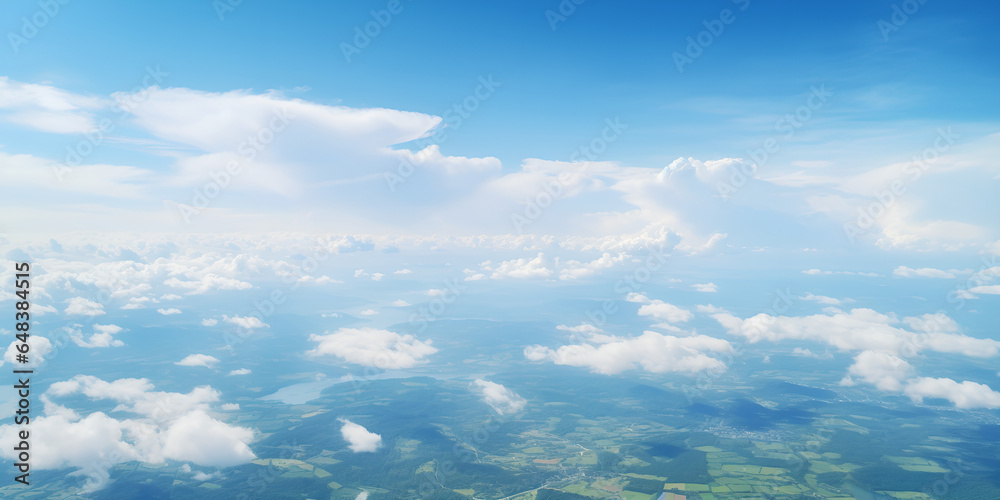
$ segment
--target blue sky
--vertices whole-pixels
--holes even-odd
[[[510,170],[526,157],[562,159],[593,134],[605,117],[620,115],[633,131],[607,151],[607,158],[655,168],[679,156],[738,156],[769,132],[769,118],[792,110],[811,85],[824,84],[840,92],[821,120],[810,128],[823,143],[861,129],[881,132],[887,144],[906,146],[907,139],[885,129],[941,123],[978,123],[995,119],[998,68],[995,52],[999,35],[987,27],[999,8],[992,2],[927,2],[884,41],[877,21],[891,19],[893,2],[854,2],[824,5],[715,2],[656,4],[584,2],[552,31],[544,12],[559,10],[558,2],[419,3],[403,0],[402,9],[370,44],[348,64],[339,48],[387,2],[354,2],[344,5],[315,2],[244,2],[219,20],[211,1],[124,5],[114,2],[69,3],[17,53],[4,46],[3,74],[20,81],[48,81],[76,92],[103,95],[133,87],[147,64],[158,64],[171,75],[165,85],[211,91],[309,88],[294,95],[320,103],[339,103],[354,107],[386,107],[438,115],[469,93],[480,75],[493,74],[504,88],[447,141],[450,153],[467,156],[497,155]],[[681,74],[671,59],[724,8],[732,9],[736,20]],[[18,32],[21,16],[30,16],[39,8],[33,1],[4,3],[5,31]]]

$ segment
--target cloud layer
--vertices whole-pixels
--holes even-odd
[[[39,469],[76,468],[86,479],[85,490],[93,490],[102,487],[108,479],[108,470],[117,464],[132,461],[161,464],[168,459],[206,466],[226,467],[248,462],[255,457],[249,446],[255,434],[252,429],[227,424],[213,416],[211,407],[219,401],[220,393],[208,386],[200,386],[185,394],[154,391],[154,386],[146,379],[119,379],[108,382],[93,376],[79,375],[69,380],[52,384],[41,397],[45,415],[32,418],[32,465]],[[128,418],[114,417],[99,410],[85,415],[56,403],[55,399],[79,394],[94,400],[107,400],[117,403],[116,413],[132,414]],[[19,427],[7,424],[0,427],[0,441],[4,446],[0,454],[8,459],[14,458],[13,449]]]

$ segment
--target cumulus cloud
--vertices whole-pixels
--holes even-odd
[[[693,318],[693,314],[690,311],[657,299],[653,300],[644,295],[637,293],[631,293],[626,296],[626,301],[643,304],[638,311],[638,316],[649,316],[657,320],[671,323],[686,322]]]
[[[870,309],[858,308],[849,312],[837,311],[828,314],[797,317],[773,316],[764,313],[745,319],[738,318],[725,311],[711,315],[731,334],[744,337],[751,343],[792,339],[816,341],[830,345],[842,351],[854,351],[871,350],[909,356],[924,350],[961,354],[972,357],[993,357],[1000,354],[1000,342],[990,339],[981,339],[954,333],[955,323],[944,314],[905,318],[906,323],[926,329],[920,332],[909,331],[899,326],[900,320],[893,315],[882,314]]]
[[[342,417],[339,421],[343,424],[341,428],[341,434],[344,440],[348,442],[349,447],[354,453],[365,452],[375,452],[381,445],[382,439],[380,435],[369,431],[364,427]]]
[[[484,266],[484,270],[492,271],[491,279],[497,279],[511,278],[516,279],[536,279],[547,278],[553,275],[553,271],[545,266],[544,253],[539,253],[536,257],[531,259],[525,258],[514,259],[501,262],[494,268]]]
[[[717,312],[712,316],[732,334],[744,337],[751,343],[767,340],[778,341],[790,339],[816,341],[835,347],[842,351],[859,351],[840,384],[848,386],[863,382],[885,391],[902,392],[918,403],[924,397],[937,397],[947,399],[960,408],[1000,408],[1000,395],[984,385],[969,381],[959,383],[951,379],[913,378],[914,367],[902,358],[916,356],[924,350],[982,358],[996,357],[1000,352],[1000,341],[976,338],[961,334],[957,323],[944,313],[927,314],[899,319],[892,315],[881,314],[869,309],[854,309],[849,312],[835,310],[826,315],[795,317],[773,316],[762,314],[746,319],[737,318],[726,312]],[[901,325],[909,326],[912,330],[908,330]]]
[[[209,386],[199,386],[187,394],[154,391],[154,386],[145,379],[120,379],[109,382],[91,376],[79,375],[70,380],[54,383],[40,398],[44,406],[44,415],[32,418],[32,465],[39,470],[69,468],[78,468],[77,474],[85,477],[84,491],[100,489],[109,480],[108,470],[120,463],[135,461],[159,465],[168,460],[191,462],[199,465],[225,467],[246,463],[255,457],[248,445],[255,438],[253,429],[229,425],[209,415],[212,404],[218,402],[219,393]],[[109,400],[118,403],[115,415],[132,414],[118,419],[98,410],[82,417],[77,411],[57,404],[53,398],[82,394],[93,400]],[[17,438],[19,427],[7,424],[0,427],[1,457],[14,459],[13,444]]]
[[[350,363],[386,369],[410,368],[425,361],[428,356],[438,351],[432,346],[430,341],[421,341],[412,335],[401,335],[391,331],[365,327],[357,329],[353,328],[340,328],[335,333],[321,335],[311,334],[309,340],[318,344],[314,349],[307,351],[308,356],[317,356],[334,355]]]
[[[841,381],[841,385],[849,386],[856,383],[855,378],[859,378],[865,382],[885,391],[898,391],[902,389],[902,381],[910,377],[913,372],[913,367],[903,359],[889,353],[873,351],[864,351],[854,357],[855,363],[849,367],[847,376]]]
[[[152,302],[157,302],[149,297],[131,297],[126,305],[121,306],[121,309],[126,310],[143,309],[147,303]]]
[[[965,409],[978,408],[984,408],[993,409],[1000,408],[1000,392],[994,391],[988,385],[968,381],[958,382],[949,378],[936,378],[922,377],[909,382],[903,392],[914,401],[920,403],[925,398],[938,398],[945,399],[953,403],[956,407]]]
[[[213,356],[202,354],[192,354],[187,356],[183,359],[175,363],[176,365],[193,367],[200,366],[208,368],[211,368],[220,361]]]
[[[589,262],[580,262],[575,260],[571,260],[565,263],[565,267],[560,270],[559,278],[563,280],[579,279],[597,274],[604,269],[610,268],[625,261],[628,256],[626,253],[620,253],[616,256],[613,256],[609,253],[605,252],[601,257]]]
[[[379,314],[378,311],[369,308],[360,312],[359,315],[364,316],[373,316]]]
[[[51,341],[46,337],[32,333],[27,342],[29,349],[27,355],[29,360],[28,363],[21,363],[17,361],[17,356],[22,353],[17,349],[21,342],[17,340],[12,341],[5,352],[4,359],[6,362],[13,363],[26,368],[34,368],[44,363],[47,355],[53,351],[53,347]]]
[[[693,283],[692,288],[700,292],[706,292],[710,293],[718,291],[717,287],[714,283],[708,282],[710,283],[694,284]]]
[[[463,281],[477,281],[482,280],[488,278],[485,274],[477,272],[471,269],[466,268],[462,271],[466,275]]]
[[[104,315],[103,305],[99,303],[80,297],[75,297],[67,301],[68,305],[64,311],[68,315],[74,315],[95,316]]]
[[[159,308],[161,309],[157,309],[157,312],[162,315],[173,315],[180,314],[183,312],[182,311],[176,308]]]
[[[371,273],[367,272],[363,269],[359,269],[354,272],[354,278],[360,278],[367,277],[374,281],[380,281],[385,275],[382,273]]]
[[[208,481],[222,475],[218,472],[208,473],[201,471],[193,471],[188,464],[183,464],[180,469],[181,472],[188,473],[192,475],[192,479],[196,481]]]
[[[893,275],[899,277],[913,278],[914,277],[952,279],[956,278],[956,274],[962,274],[971,273],[971,270],[960,270],[952,269],[947,271],[933,268],[923,268],[915,269],[904,266],[899,266],[893,270]]]
[[[239,368],[241,369],[236,369],[232,370],[227,374],[231,376],[243,375],[247,375],[251,374],[251,370],[247,368]]]
[[[722,361],[708,354],[732,353],[732,346],[725,340],[702,335],[683,337],[670,336],[647,330],[640,337],[620,337],[596,346],[588,343],[567,345],[552,349],[537,345],[526,347],[523,353],[527,359],[533,361],[550,361],[556,364],[583,367],[602,374],[615,374],[636,368],[655,373],[673,372],[694,373],[704,370],[725,370],[726,366]]]
[[[93,324],[94,333],[85,341],[81,330],[72,328],[67,328],[70,338],[76,345],[86,348],[97,348],[116,347],[123,346],[125,342],[115,339],[114,335],[121,332],[122,328],[114,324],[107,325]]]
[[[480,394],[488,405],[496,412],[501,415],[516,413],[523,409],[527,402],[526,400],[512,391],[500,384],[482,379],[475,379],[471,385],[474,390]]]
[[[201,322],[202,326],[210,327],[214,326],[218,324],[218,320],[213,318],[205,318],[207,319],[202,319]]]
[[[210,416],[202,410],[195,410],[176,418],[163,433],[163,446],[162,451],[165,457],[193,462],[200,465],[232,466],[247,462],[255,457],[247,444],[254,438],[252,429],[231,426]]]
[[[846,301],[831,297],[819,295],[815,295],[811,293],[806,293],[804,296],[798,297],[802,300],[812,301],[817,302],[821,304],[837,306],[841,305]]]
[[[400,299],[393,301],[391,305],[395,307],[409,307],[411,304],[404,300]]]
[[[236,316],[230,317],[224,314],[223,321],[246,329],[254,329],[266,327],[269,327],[269,325],[256,316]]]

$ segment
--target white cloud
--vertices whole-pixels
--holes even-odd
[[[841,381],[841,385],[853,385],[857,382],[853,378],[859,378],[865,382],[885,391],[902,391],[902,381],[910,377],[914,371],[912,365],[897,356],[884,352],[864,351],[854,357],[855,363],[849,367],[847,376]]]
[[[27,353],[29,363],[21,363],[17,361],[17,356],[21,353],[17,347],[22,343],[17,340],[11,342],[4,354],[4,361],[26,368],[34,368],[44,363],[47,355],[53,351],[53,347],[51,341],[46,337],[37,334],[33,334],[28,337],[27,343],[29,349]]]
[[[946,271],[933,268],[923,268],[915,269],[904,266],[899,266],[893,270],[893,275],[899,277],[905,277],[909,278],[918,277],[931,278],[952,279],[956,278],[956,274],[964,274],[972,270],[957,270],[953,269]]]
[[[382,273],[371,273],[367,272],[363,269],[359,269],[354,272],[354,278],[360,278],[367,277],[374,281],[380,281],[385,275]]]
[[[218,401],[220,394],[209,386],[200,386],[186,394],[153,391],[154,387],[145,379],[121,379],[109,382],[90,376],[80,375],[66,381],[53,383],[40,399],[44,407],[44,415],[32,417],[32,465],[39,470],[70,468],[78,469],[76,474],[85,477],[84,492],[99,489],[109,480],[108,470],[118,464],[133,461],[159,465],[168,460],[190,462],[206,466],[226,467],[248,462],[255,457],[248,445],[254,438],[254,430],[230,425],[209,416],[210,405]],[[52,398],[82,394],[93,400],[109,400],[119,403],[114,415],[124,415],[129,418],[113,417],[99,410],[83,417],[75,411],[55,403]],[[20,427],[8,424],[0,427],[1,456],[11,460],[15,453],[12,449]]]
[[[369,431],[364,427],[341,417],[340,422],[342,422],[341,433],[344,440],[347,441],[351,450],[356,453],[363,452],[374,452],[380,447],[382,439],[380,435]]]
[[[773,316],[762,314],[742,320],[724,312],[712,314],[714,318],[727,329],[730,334],[743,336],[752,343],[764,340],[775,341],[790,339],[817,341],[833,346],[843,351],[859,351],[840,384],[849,385],[865,382],[885,391],[902,392],[918,403],[925,397],[939,397],[947,399],[960,408],[988,407],[993,408],[1000,407],[1000,395],[984,385],[969,381],[958,383],[951,379],[911,378],[915,369],[902,357],[913,357],[926,350],[982,358],[1000,356],[1000,342],[990,339],[980,339],[960,334],[958,324],[943,312],[905,318],[901,321],[893,315],[884,315],[869,309],[854,309],[847,313],[837,310],[825,315],[795,317]],[[910,327],[913,331],[900,327],[900,322]]]
[[[233,403],[225,403],[221,405],[221,409],[224,411],[238,411],[240,408],[239,404]]]
[[[95,316],[104,315],[103,305],[99,303],[80,297],[75,297],[67,301],[68,305],[64,312],[68,315],[76,315]]]
[[[700,292],[709,292],[709,293],[718,291],[717,287],[714,283],[708,282],[710,283],[696,284],[692,284],[692,288]]]
[[[472,382],[471,386],[483,397],[484,401],[500,415],[511,414],[516,413],[523,409],[527,402],[526,400],[512,391],[500,384],[481,379],[477,379]]]
[[[121,306],[121,309],[126,310],[143,309],[147,303],[156,301],[148,297],[132,297],[127,304]]]
[[[590,334],[603,333],[603,330],[589,323],[580,323],[582,324],[572,327],[565,325],[557,325],[556,328],[560,330],[584,334]]]
[[[236,325],[242,328],[249,329],[254,329],[266,327],[269,327],[269,325],[256,316],[235,316],[231,317],[224,314],[223,319],[224,322]]]
[[[54,313],[59,311],[54,307],[49,305],[39,304],[32,304],[31,309],[35,316],[42,316],[48,313]]]
[[[107,325],[93,324],[94,333],[85,342],[81,331],[73,328],[67,328],[70,337],[76,345],[86,348],[96,348],[117,347],[125,345],[121,340],[114,339],[114,335],[121,332],[122,328],[116,325]]]
[[[210,416],[202,410],[194,410],[173,420],[170,425],[162,434],[163,447],[162,452],[165,457],[177,460],[190,461],[200,465],[232,466],[247,462],[255,457],[247,443],[253,440],[254,434],[252,430],[246,428],[231,426]]]
[[[400,299],[393,301],[391,305],[395,307],[409,307],[411,304],[404,300]]]
[[[902,321],[916,331],[931,333],[936,332],[958,332],[960,328],[957,322],[946,314],[942,312],[931,314],[926,314],[919,316],[907,317]]]
[[[463,281],[477,281],[481,280],[486,279],[486,275],[482,273],[479,273],[471,269],[465,268],[463,272],[466,276]]]
[[[610,253],[605,252],[601,257],[588,263],[584,263],[573,260],[566,262],[565,266],[560,272],[560,279],[564,280],[577,279],[594,275],[605,269],[610,268],[625,261],[628,256],[624,253],[620,253],[613,258]]]
[[[626,300],[630,302],[645,304],[638,309],[638,316],[649,316],[657,320],[671,323],[684,322],[689,321],[694,315],[690,311],[657,299],[653,301],[644,295],[637,293],[631,293],[627,295]]]
[[[556,364],[585,367],[597,373],[614,374],[637,368],[654,373],[680,372],[695,373],[704,370],[725,370],[727,366],[721,361],[705,353],[732,353],[732,346],[724,340],[702,335],[683,337],[670,336],[646,330],[640,337],[622,338],[596,346],[589,344],[564,345],[554,350],[536,345],[525,348],[524,353],[526,358],[533,361],[550,361]]]
[[[165,285],[177,288],[183,288],[189,290],[187,293],[193,295],[206,293],[210,291],[221,290],[243,290],[253,288],[253,284],[236,279],[217,275],[213,273],[202,275],[197,279],[186,281],[181,280],[175,277],[170,278],[164,281]]]
[[[393,272],[393,274],[400,275],[412,274],[413,272],[412,270],[404,268]]]
[[[176,365],[193,367],[200,366],[208,368],[211,368],[220,361],[213,356],[202,354],[190,354],[180,361],[175,363]]]
[[[361,311],[359,314],[362,316],[373,316],[378,314],[378,311],[377,311],[373,309],[368,309]]]
[[[831,297],[819,295],[815,295],[811,293],[806,293],[804,296],[798,297],[802,300],[814,301],[822,304],[833,305],[837,306],[841,305],[845,301]]]
[[[201,322],[202,326],[210,327],[214,326],[218,324],[218,320],[213,318],[205,318],[207,319],[202,319]]]
[[[926,315],[919,317],[904,318],[906,323],[929,329],[921,332],[908,331],[897,326],[901,321],[894,316],[882,314],[870,309],[858,308],[849,312],[837,311],[829,314],[798,317],[774,316],[762,313],[744,320],[724,312],[711,315],[731,334],[744,337],[751,343],[792,339],[818,341],[832,346],[842,351],[858,351],[869,350],[886,352],[898,355],[911,356],[923,350],[960,354],[972,357],[993,357],[1000,354],[1000,342],[989,339],[980,339],[954,333],[955,323],[945,315]]]
[[[0,77],[0,109],[7,111],[2,117],[11,122],[45,132],[68,134],[78,134],[92,131],[96,128],[91,111],[107,106],[111,101],[79,95],[47,85],[17,82],[5,77]]]
[[[426,357],[436,352],[436,348],[432,347],[430,341],[421,341],[410,335],[401,335],[391,331],[365,327],[360,329],[350,328],[340,328],[334,334],[310,335],[309,340],[318,344],[315,348],[305,353],[310,356],[334,355],[350,363],[386,369],[410,368],[425,361]]]
[[[228,374],[228,375],[233,376],[243,375],[247,375],[251,374],[251,370],[247,368],[239,368],[241,369],[237,369],[231,370]]]
[[[502,262],[494,269],[484,268],[493,272],[491,276],[494,279],[512,278],[517,279],[532,279],[547,278],[553,275],[553,271],[545,266],[543,253],[539,253],[535,258],[530,259],[524,258],[508,260]]]
[[[696,307],[697,311],[706,314],[711,314],[722,313],[727,312],[723,308],[709,304],[702,305],[697,305]]]
[[[214,472],[210,474],[202,471],[195,471],[192,475],[192,479],[196,481],[208,481],[217,477],[221,477],[221,473],[217,472]]]
[[[570,338],[574,341],[578,339],[597,344],[617,341],[618,337],[604,334],[605,331],[589,323],[582,323],[574,327],[570,327],[566,325],[557,325],[555,329],[574,333]]]
[[[157,309],[157,312],[162,315],[173,315],[180,314],[183,312],[182,311],[176,308],[159,308],[161,309]]]
[[[949,378],[936,378],[923,377],[909,381],[903,392],[914,401],[920,403],[925,398],[941,398],[952,402],[956,407],[968,409],[975,408],[984,408],[993,409],[1000,408],[1000,394],[986,385],[969,381],[958,382]]]
[[[578,325],[571,327],[567,325],[557,325],[555,329],[570,332],[576,334],[571,337],[582,337],[590,342],[603,342],[616,339],[615,337],[604,335],[604,330],[589,323],[582,323]]]

